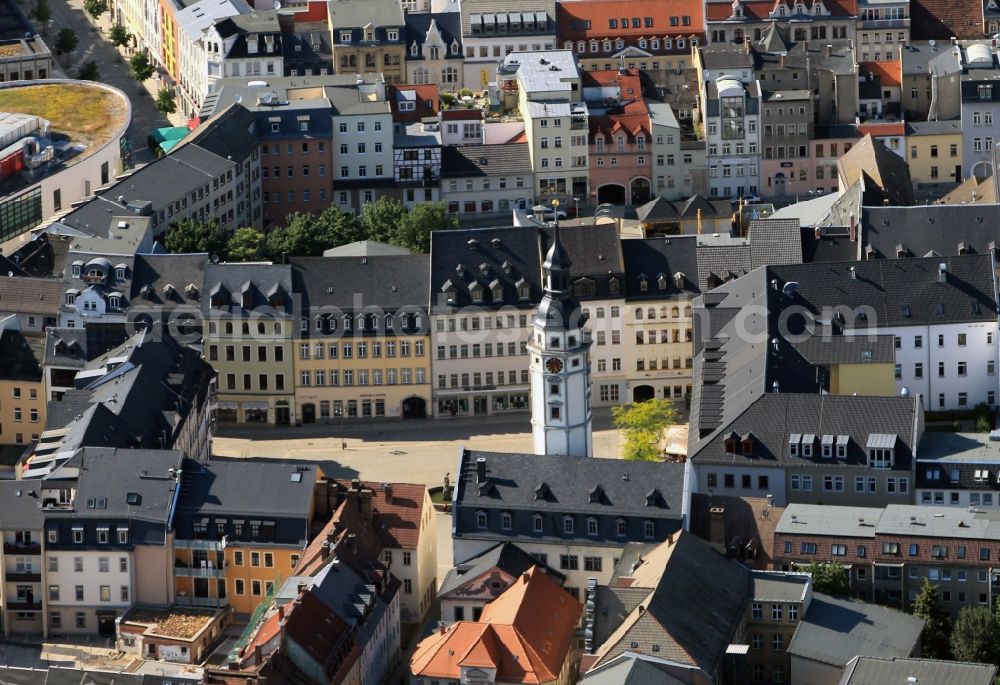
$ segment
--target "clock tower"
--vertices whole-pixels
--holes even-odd
[[[532,336],[528,346],[530,358],[532,415],[531,419],[535,454],[592,457],[592,419],[590,393],[589,335],[584,331],[585,318],[579,303],[573,295],[570,274],[571,263],[559,239],[559,230],[557,224],[553,231],[553,238],[543,266],[544,294],[532,323]]]

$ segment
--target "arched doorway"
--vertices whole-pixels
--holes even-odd
[[[602,204],[608,203],[614,205],[624,205],[626,196],[625,186],[617,184],[606,184],[598,188],[597,203]]]
[[[315,423],[316,417],[316,412],[315,405],[311,403],[302,404],[302,422],[305,424],[310,424]]]
[[[989,160],[979,160],[972,165],[969,170],[969,176],[984,179],[992,176],[993,169],[992,164]]]
[[[417,397],[410,397],[402,401],[402,415],[404,419],[421,419],[426,418],[426,402],[423,398]]]
[[[784,173],[780,172],[773,177],[773,183],[772,183],[774,195],[779,196],[784,196],[786,193],[786,179]]]
[[[655,395],[655,390],[652,386],[646,385],[641,385],[633,388],[633,402],[639,403],[654,399]]]
[[[650,197],[650,184],[649,180],[643,177],[632,179],[631,186],[631,205],[642,205],[649,201]]]

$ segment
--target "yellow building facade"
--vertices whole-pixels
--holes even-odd
[[[929,184],[948,184],[961,183],[963,174],[962,137],[962,123],[958,120],[907,123],[906,150],[906,160],[909,165],[911,180],[914,185]]]
[[[46,397],[41,366],[44,348],[44,338],[37,335],[23,334],[19,331],[4,331],[0,337],[0,404],[0,444],[23,445],[37,439],[44,429],[46,417]]]

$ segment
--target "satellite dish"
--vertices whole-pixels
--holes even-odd
[[[242,96],[238,94],[234,96],[234,101],[237,103],[241,103],[242,101]]]
[[[281,4],[280,0],[274,0],[272,4],[273,10],[277,10],[281,9]]]

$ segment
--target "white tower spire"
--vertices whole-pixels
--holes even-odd
[[[532,338],[529,346],[531,378],[532,428],[535,454],[542,455],[552,454],[585,457],[592,457],[592,417],[590,395],[590,337],[584,330],[585,318],[579,303],[573,295],[570,274],[571,263],[559,239],[559,229],[556,223],[553,233],[553,240],[543,265],[544,294],[532,323]]]

